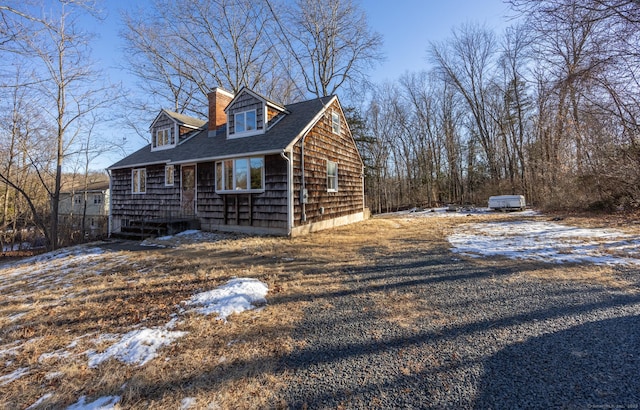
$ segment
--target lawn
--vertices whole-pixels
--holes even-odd
[[[526,272],[550,280],[596,281],[635,293],[635,286],[616,275],[617,268],[640,265],[637,252],[640,228],[628,220],[572,217],[562,220],[532,213],[496,214],[482,213],[462,214],[427,210],[386,215],[357,224],[297,238],[255,237],[192,232],[137,244],[97,243],[57,251],[16,262],[0,263],[0,408],[89,408],[97,406],[133,408],[238,408],[287,407],[279,392],[290,376],[278,368],[279,360],[302,346],[291,336],[307,305],[324,302],[317,295],[342,289],[341,272],[385,261],[388,265],[400,254],[440,253],[474,264],[493,266],[532,262],[537,265]],[[379,296],[389,320],[399,323],[416,319],[415,300],[396,291]]]

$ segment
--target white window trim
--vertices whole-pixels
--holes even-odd
[[[331,124],[332,132],[335,134],[340,134],[341,130],[341,126],[340,113],[332,109],[331,114]],[[334,120],[337,118],[337,121]]]
[[[236,138],[248,137],[251,136],[261,134],[264,132],[262,129],[258,129],[258,125],[257,110],[253,109],[248,110],[237,112],[232,114],[234,119],[234,129],[232,134],[228,134],[229,139]],[[255,117],[255,129],[242,131],[243,132],[236,132],[235,128],[236,124],[236,116],[241,114],[246,116],[246,113],[250,113],[248,112],[253,112]]]
[[[338,167],[338,163],[334,161],[331,161],[327,160],[327,192],[338,192],[338,174],[339,176]],[[335,164],[335,174],[333,177],[335,180],[335,188],[330,188],[329,183],[329,179],[331,175],[329,173],[329,168],[330,164]]]
[[[216,193],[228,194],[233,193],[263,193],[265,190],[265,162],[264,157],[259,156],[257,157],[244,157],[229,159],[229,160],[233,161],[234,166],[233,179],[233,185],[236,186],[236,181],[235,162],[238,160],[247,160],[247,186],[251,187],[251,167],[250,160],[257,158],[262,159],[263,163],[262,164],[261,178],[262,184],[261,188],[247,189],[227,189],[225,182],[226,171],[225,166],[225,160],[216,162],[215,171],[216,173],[218,169],[217,164],[222,163],[222,177],[221,181],[224,188],[225,189],[219,190],[217,184],[214,188]],[[214,179],[214,184],[216,184],[218,176],[216,175]]]
[[[132,184],[131,188],[132,194],[137,195],[146,193],[146,168],[134,168],[136,169],[132,169]],[[144,171],[145,184],[144,185],[144,191],[135,191],[136,182],[134,179],[134,177],[136,173],[136,171]],[[140,186],[139,180],[138,182],[138,186]],[[137,174],[140,175],[140,173]]]
[[[175,137],[173,143],[171,143],[172,128],[176,127],[168,126],[170,127],[165,127],[156,129],[152,138],[152,151],[156,151],[174,148],[177,144],[176,143],[176,139]],[[158,134],[163,131],[167,131],[167,137],[168,143],[163,145],[158,145]]]
[[[164,181],[164,185],[167,187],[171,187],[175,185],[175,166],[173,165],[167,165],[165,166]],[[170,183],[167,182],[167,172],[170,168],[173,175],[172,176],[172,182]]]

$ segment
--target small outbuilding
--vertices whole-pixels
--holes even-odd
[[[491,210],[504,211],[523,211],[526,206],[525,197],[522,195],[502,195],[498,196],[491,196],[488,201],[488,206]]]

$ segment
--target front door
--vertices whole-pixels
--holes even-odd
[[[182,214],[185,216],[191,216],[195,215],[196,197],[196,169],[195,165],[187,165],[181,167],[181,202]]]

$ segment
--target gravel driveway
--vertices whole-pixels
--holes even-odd
[[[543,279],[527,274],[527,263],[505,263],[503,268],[485,267],[472,261],[458,260],[445,247],[431,253],[377,256],[368,267],[344,272],[335,279],[342,282],[342,290],[315,295],[295,336],[302,346],[283,361],[282,368],[289,377],[282,398],[292,408],[477,408],[481,409],[524,408],[638,408],[640,404],[640,294],[631,290],[640,289],[636,271],[630,269],[619,273],[635,284],[632,289],[619,289],[603,284]]]

